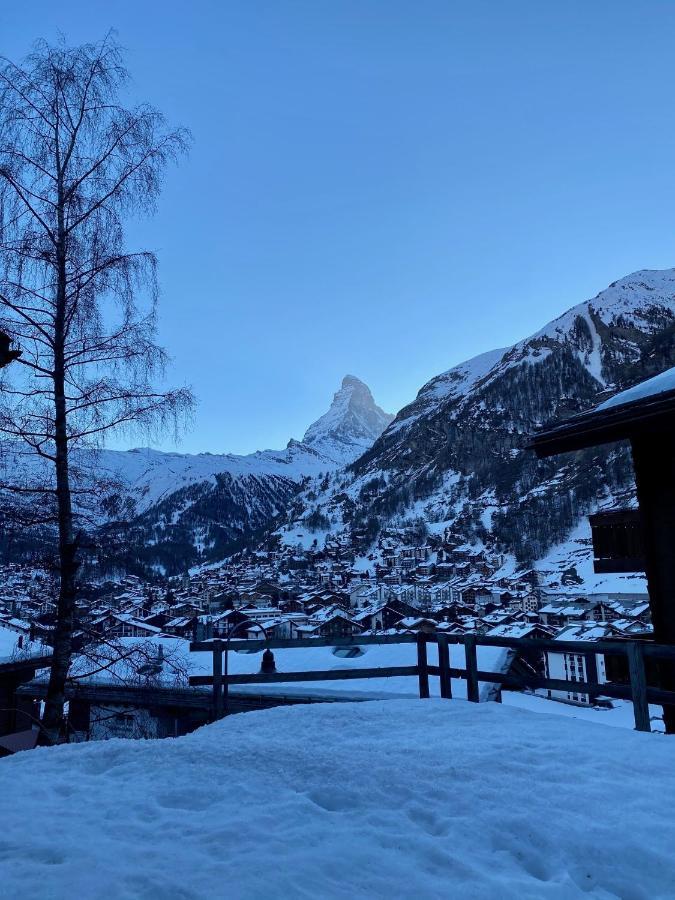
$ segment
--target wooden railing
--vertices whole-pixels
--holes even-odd
[[[543,639],[502,638],[485,635],[448,635],[441,633],[394,634],[301,639],[237,640],[216,639],[190,643],[191,652],[212,652],[213,668],[211,675],[189,677],[190,686],[212,686],[213,717],[220,718],[226,709],[229,687],[238,685],[318,682],[407,676],[417,678],[419,698],[430,697],[429,676],[438,677],[440,697],[452,699],[452,678],[465,679],[467,683],[467,700],[479,703],[479,682],[490,683],[513,689],[540,689],[628,700],[632,701],[636,730],[651,732],[649,703],[675,705],[675,692],[647,685],[645,658],[667,660],[675,666],[675,646],[633,641],[574,642]],[[241,674],[231,675],[227,670],[228,652],[327,647],[346,647],[408,643],[416,645],[417,661],[415,665],[403,666]],[[479,670],[477,650],[480,646],[503,648],[522,655],[534,651],[577,654],[585,658],[588,682]],[[627,655],[629,684],[598,682],[596,654]],[[465,653],[465,665],[461,668],[451,666],[451,649],[452,645],[463,645]],[[438,644],[438,665],[429,664],[426,650],[429,643]],[[223,658],[227,666],[223,671]]]

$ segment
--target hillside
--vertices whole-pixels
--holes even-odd
[[[350,529],[371,541],[386,522],[423,518],[431,531],[451,530],[458,539],[481,543],[526,565],[542,558],[553,546],[562,543],[588,511],[617,501],[631,502],[633,483],[629,457],[624,447],[616,446],[539,462],[527,448],[530,437],[543,424],[588,408],[602,399],[675,363],[675,270],[640,271],[615,282],[591,300],[580,303],[530,337],[509,348],[484,353],[441,374],[422,387],[414,401],[403,409],[368,451],[350,466],[345,476],[334,476],[326,490],[307,493],[284,533],[290,536],[309,515],[322,516],[333,530]]]

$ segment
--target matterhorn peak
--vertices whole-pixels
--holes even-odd
[[[335,395],[328,411],[309,427],[304,436],[303,443],[313,446],[321,445],[321,451],[331,455],[348,456],[352,459],[370,447],[393,419],[393,416],[383,411],[375,402],[369,387],[356,376],[347,374],[342,380],[341,387]]]

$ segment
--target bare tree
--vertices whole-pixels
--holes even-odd
[[[124,225],[129,215],[153,212],[165,167],[185,153],[189,139],[185,130],[170,130],[159,112],[146,104],[127,109],[119,100],[128,76],[120,47],[110,35],[100,43],[71,48],[40,43],[21,65],[0,59],[0,328],[18,344],[23,354],[2,374],[0,427],[15,454],[20,444],[26,465],[7,472],[0,486],[40,506],[40,522],[52,522],[58,530],[59,590],[53,659],[43,724],[48,741],[57,741],[63,717],[64,693],[71,657],[77,590],[79,516],[98,489],[88,465],[90,449],[101,445],[109,431],[122,427],[163,425],[188,409],[193,401],[188,389],[161,391],[154,386],[164,367],[165,353],[155,342],[156,258],[148,251],[131,252],[126,247]]]

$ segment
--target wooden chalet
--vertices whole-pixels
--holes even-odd
[[[675,644],[675,487],[675,368],[617,395],[590,411],[548,428],[536,435],[531,445],[539,459],[619,441],[630,441],[639,505],[638,517],[629,517],[639,532],[640,541],[631,540],[625,535],[612,546],[610,537],[606,531],[601,542],[604,571],[625,571],[625,555],[642,549],[647,579],[655,641],[662,644]],[[661,686],[675,690],[675,664],[663,662],[659,666]],[[675,733],[675,707],[664,707],[664,719],[668,733]],[[625,530],[626,522],[618,523]],[[611,566],[613,556],[616,567]]]

